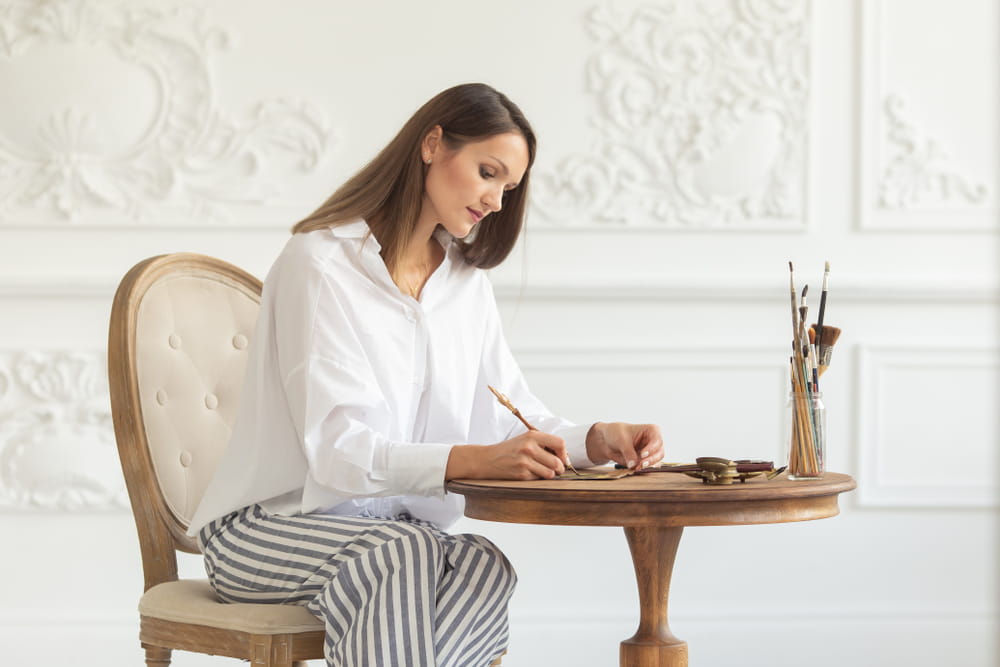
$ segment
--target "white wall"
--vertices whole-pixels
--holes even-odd
[[[571,418],[661,422],[673,461],[704,455],[776,457],[787,383],[787,261],[816,295],[825,259],[834,267],[826,321],[844,329],[824,384],[830,431],[829,465],[858,479],[834,520],[771,526],[688,529],[681,543],[670,604],[673,630],[689,642],[692,665],[994,665],[997,661],[997,347],[998,33],[998,2],[987,0],[536,2],[240,2],[0,2],[0,532],[3,536],[0,635],[7,665],[140,665],[134,606],[141,587],[138,552],[114,451],[103,365],[108,311],[116,282],[132,264],[149,255],[182,249],[219,256],[263,275],[293,223],[378,149],[421,102],[449,84],[487,80],[521,104],[541,137],[529,234],[511,261],[493,273],[512,343],[536,391]],[[621,530],[465,523],[460,528],[483,532],[504,547],[519,570],[521,585],[513,607],[512,667],[616,664],[618,642],[634,632],[638,597]],[[197,656],[177,655],[175,665],[220,664]],[[197,576],[201,563],[189,558],[182,567]]]

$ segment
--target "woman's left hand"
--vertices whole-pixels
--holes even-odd
[[[586,444],[588,457],[595,464],[599,465],[612,461],[631,469],[645,468],[661,461],[664,455],[664,445],[659,427],[654,424],[633,424],[618,422],[608,423],[598,422],[593,425],[587,435]]]

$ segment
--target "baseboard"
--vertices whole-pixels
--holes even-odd
[[[688,642],[691,665],[699,667],[728,667],[732,665],[768,667],[832,667],[847,664],[858,667],[905,664],[911,667],[936,667],[943,664],[967,667],[994,667],[1000,657],[995,629],[999,626],[997,613],[965,609],[937,610],[887,609],[842,609],[810,614],[764,613],[677,613],[670,618],[673,633]],[[18,613],[8,609],[0,612],[0,644],[5,647],[4,665],[42,667],[65,665],[70,650],[74,667],[134,667],[143,663],[137,637],[137,618],[126,614],[44,614],[37,609]],[[545,609],[511,613],[511,645],[503,667],[550,667],[554,666],[601,667],[618,664],[618,643],[635,632],[636,614],[617,611],[586,613],[576,610]],[[171,667],[220,667],[236,661],[176,652]],[[59,649],[39,651],[41,645]]]

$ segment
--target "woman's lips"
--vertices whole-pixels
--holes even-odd
[[[475,221],[477,222],[481,220],[483,216],[483,214],[476,210],[469,207],[466,208],[470,213]]]

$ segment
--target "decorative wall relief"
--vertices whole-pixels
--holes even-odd
[[[237,115],[219,107],[217,87],[212,74],[212,58],[229,45],[228,33],[208,23],[201,9],[158,3],[95,3],[82,0],[58,0],[51,2],[0,4],[0,83],[4,90],[4,121],[0,127],[0,224],[40,220],[74,223],[117,223],[225,220],[231,205],[273,202],[281,196],[280,181],[262,167],[309,170],[316,166],[328,149],[330,134],[323,111],[303,100],[283,99],[260,101],[249,113]]]
[[[632,11],[617,11],[613,5],[599,5],[588,12],[585,24],[597,48],[586,64],[586,85],[595,102],[593,151],[563,158],[553,170],[534,175],[534,204],[539,215],[551,225],[633,225],[666,228],[748,228],[801,226],[805,213],[807,122],[809,83],[808,7],[806,0],[735,0],[707,3],[691,0],[679,0],[670,3],[642,5]]]
[[[68,352],[28,352],[9,355],[0,354],[0,510],[39,508],[57,510],[101,509],[127,507],[127,498],[113,433],[103,355]]]
[[[878,185],[878,205],[884,209],[903,209],[963,205],[980,205],[985,203],[989,194],[989,187],[983,182],[970,182],[958,169],[942,144],[919,129],[908,115],[902,96],[891,94],[886,96],[884,103],[886,141],[890,148]]]
[[[997,98],[997,4],[988,0],[948,4],[902,0],[867,0],[858,5],[862,38],[858,55],[859,109],[858,228],[864,231],[898,230],[952,233],[957,231],[992,232],[998,228],[997,183]]]

